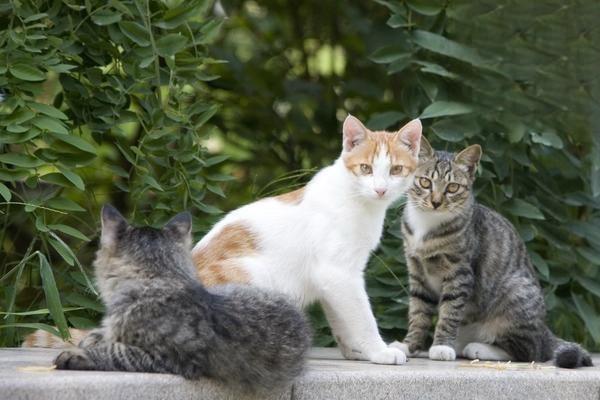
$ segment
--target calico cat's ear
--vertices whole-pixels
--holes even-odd
[[[400,141],[409,149],[413,156],[413,157],[417,158],[419,154],[421,144],[422,134],[422,125],[420,119],[413,119],[405,125],[397,132],[397,136]]]
[[[186,211],[178,214],[170,220],[166,224],[164,229],[166,229],[174,233],[181,238],[186,238],[190,236],[192,227],[192,215]]]
[[[471,178],[474,177],[475,172],[479,163],[482,153],[482,148],[478,143],[473,145],[469,146],[457,154],[454,158],[454,162],[464,167],[469,174]]]
[[[367,130],[363,124],[355,117],[349,114],[346,118],[343,124],[343,150],[347,152],[351,150],[364,141],[367,135]]]
[[[101,222],[102,226],[101,237],[101,245],[111,247],[116,243],[119,230],[123,227],[127,225],[127,221],[125,219],[116,208],[109,204],[105,204],[102,209],[101,214]]]
[[[422,160],[433,157],[435,153],[435,151],[432,147],[428,140],[423,136],[422,135],[420,146],[419,159]]]

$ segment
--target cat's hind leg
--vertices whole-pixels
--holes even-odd
[[[82,348],[69,349],[60,353],[54,362],[58,369],[79,370],[127,371],[132,372],[168,372],[163,364],[159,363],[150,354],[139,348],[134,346],[129,346],[122,343],[115,343],[101,342],[100,344]]]
[[[462,351],[462,357],[469,359],[476,359],[490,361],[507,361],[511,360],[510,355],[505,351],[499,347],[491,344],[473,342],[466,345]]]

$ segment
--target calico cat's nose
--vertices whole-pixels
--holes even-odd
[[[441,201],[431,201],[431,203],[434,209],[435,209],[439,208],[442,203]]]
[[[381,188],[377,188],[373,190],[377,193],[377,195],[380,197],[384,196],[387,190],[388,189]]]

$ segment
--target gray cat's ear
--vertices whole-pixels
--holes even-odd
[[[346,118],[343,124],[343,150],[347,152],[351,150],[364,141],[367,135],[367,130],[363,124],[355,117],[349,114]]]
[[[482,148],[478,143],[473,145],[469,146],[457,154],[454,158],[454,162],[464,167],[471,177],[474,177],[474,175],[482,155]]]
[[[188,237],[191,235],[192,223],[192,215],[186,211],[178,214],[170,220],[169,220],[165,226],[165,228],[175,233],[180,237]]]
[[[412,153],[413,157],[417,158],[419,154],[420,150],[420,146],[422,135],[422,122],[418,119],[413,119],[397,131],[397,136],[401,143],[408,147],[409,151]]]
[[[435,151],[432,147],[428,140],[423,136],[422,135],[420,146],[419,159],[425,159],[433,157],[435,153]]]
[[[119,230],[127,225],[127,221],[116,208],[109,204],[105,204],[102,209],[101,214],[101,222],[102,226],[101,237],[101,245],[111,247],[116,243]]]

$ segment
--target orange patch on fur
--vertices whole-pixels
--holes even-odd
[[[305,186],[296,190],[280,195],[274,197],[274,199],[293,205],[297,205],[297,204],[301,203],[302,200],[304,195],[305,190]]]
[[[374,158],[383,150],[391,159],[392,165],[401,165],[403,168],[401,175],[406,177],[415,170],[417,163],[416,159],[412,156],[408,146],[401,142],[397,133],[382,131],[373,131],[367,130],[367,134],[363,142],[358,145],[350,151],[343,155],[343,160],[347,169],[348,169],[356,175],[360,175],[360,165],[365,164],[372,165]]]
[[[56,348],[60,349],[78,345],[79,343],[89,332],[88,330],[84,330],[69,328],[69,331],[71,338],[67,343],[60,338],[48,332],[42,330],[38,330],[26,336],[21,346],[25,348],[41,347],[42,348]]]
[[[232,224],[226,226],[218,233],[214,236],[206,246],[197,250],[192,254],[194,262],[196,266],[199,278],[205,286],[212,286],[230,283],[249,283],[249,278],[247,274],[243,269],[237,259],[243,257],[256,253],[257,247],[253,233],[248,228],[241,224]]]

